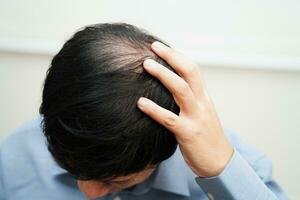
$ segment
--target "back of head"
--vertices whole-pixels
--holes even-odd
[[[179,110],[171,94],[158,80],[143,70],[142,63],[147,58],[152,58],[172,70],[170,66],[152,52],[151,47],[152,42],[161,40],[134,26],[122,23],[89,25],[76,33],[71,39],[67,41],[59,52],[52,60],[44,85],[42,101],[40,112],[43,116],[42,124],[44,133],[47,139],[49,150],[58,164],[79,179],[89,180],[91,179],[104,180],[141,171],[150,165],[154,165],[170,157],[174,152],[177,145],[174,135],[165,128],[143,113],[135,105],[140,96],[144,96],[152,100],[161,106],[177,114]]]

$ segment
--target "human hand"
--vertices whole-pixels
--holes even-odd
[[[142,96],[138,101],[137,104],[141,111],[142,111],[174,133],[183,156],[185,160],[194,173],[201,177],[209,177],[219,175],[223,170],[233,154],[233,148],[225,136],[224,132],[213,104],[204,86],[202,79],[202,74],[197,64],[191,61],[180,53],[170,48],[159,42],[154,42],[151,47],[154,52],[168,63],[179,75],[175,73],[151,59],[145,60],[144,65],[145,70],[153,76],[159,79],[162,83],[172,94],[176,103],[180,109],[179,115],[176,114],[158,105],[154,102]]]

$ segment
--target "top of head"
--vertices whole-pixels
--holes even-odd
[[[77,32],[71,39],[67,41],[57,55],[53,58],[45,80],[42,102],[40,112],[43,116],[43,129],[48,142],[48,148],[59,165],[81,179],[107,179],[117,176],[126,175],[140,171],[151,165],[159,163],[172,155],[176,147],[176,141],[172,133],[143,113],[135,105],[140,96],[144,96],[154,101],[161,106],[178,114],[179,110],[170,92],[156,79],[143,70],[143,61],[147,58],[152,58],[172,70],[170,66],[152,52],[151,47],[152,42],[161,40],[132,25],[120,23],[90,25]]]

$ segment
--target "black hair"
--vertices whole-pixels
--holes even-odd
[[[40,109],[40,113],[43,117],[41,124],[47,140],[48,149],[58,164],[78,179],[85,180],[110,180],[116,177],[139,172],[168,158],[175,152],[177,145],[174,135],[164,127],[139,110],[136,103],[140,96],[144,96],[152,100],[161,106],[177,114],[179,113],[179,109],[175,102],[171,93],[155,78],[146,72],[142,67],[143,61],[147,58],[153,59],[174,71],[168,64],[151,51],[151,43],[155,41],[165,42],[141,29],[127,23],[104,23],[87,26],[78,31],[74,36],[65,43],[62,48],[53,58],[45,79]]]

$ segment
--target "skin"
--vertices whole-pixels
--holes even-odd
[[[233,154],[233,148],[227,139],[212,101],[208,94],[204,84],[201,71],[198,65],[174,49],[170,48],[159,42],[154,42],[151,46],[153,52],[166,61],[179,75],[151,59],[145,60],[143,65],[145,70],[150,74],[160,80],[165,87],[172,93],[176,103],[180,109],[179,115],[176,114],[158,105],[150,99],[142,97],[138,100],[137,105],[139,109],[172,132],[175,136],[180,148],[182,154],[187,164],[195,174],[201,177],[210,177],[219,175],[223,171]],[[87,197],[91,199],[96,197],[103,196],[111,192],[118,191],[139,183],[147,179],[154,170],[147,169],[139,173],[124,177],[118,177],[115,181],[125,179],[122,185],[106,185],[100,182],[94,181],[78,181],[78,185],[81,191],[85,193]]]
[[[144,181],[152,174],[155,169],[154,167],[150,167],[140,172],[136,173],[126,176],[121,176],[116,178],[111,181],[107,182],[102,182],[95,180],[83,181],[79,180],[78,179],[77,184],[79,188],[85,195],[88,199],[95,199],[95,198],[104,196],[110,193],[117,192],[118,192],[127,188],[131,187]]]

